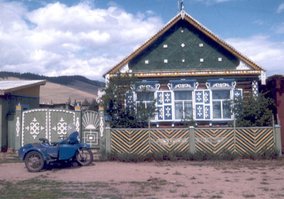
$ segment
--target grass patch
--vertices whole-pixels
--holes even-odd
[[[165,180],[157,178],[151,178],[147,181],[139,182],[134,181],[132,182],[108,183],[96,182],[88,182],[84,183],[80,182],[65,182],[33,178],[33,179],[15,182],[3,181],[5,180],[0,181],[0,192],[1,198],[10,199],[18,199],[27,198],[31,199],[46,198],[51,198],[55,199],[68,198],[72,199],[75,198],[79,198],[83,199],[92,198],[95,196],[102,199],[106,198],[117,199],[121,198],[140,197],[150,198],[155,196],[156,193],[162,190],[169,185],[174,185]],[[128,187],[126,191],[119,190],[120,186]],[[171,193],[176,193],[176,187],[171,187]]]
[[[214,195],[209,198],[211,199],[224,198],[220,195]]]
[[[257,179],[252,177],[250,178],[245,179],[248,181],[252,181]]]
[[[176,193],[177,191],[177,189],[170,189],[169,192],[172,193]]]
[[[30,198],[28,199],[49,198],[91,198],[94,193],[96,194],[101,193],[102,199],[105,193],[103,191],[99,191],[99,189],[104,189],[110,186],[105,183],[80,183],[70,182],[66,183],[57,181],[47,180],[40,180],[35,178],[33,179],[16,182],[0,181],[0,188],[1,186],[0,192],[1,198],[11,199]],[[117,192],[114,188],[111,195],[117,195]]]
[[[172,174],[175,175],[181,175],[183,174],[177,171],[176,171]]]
[[[183,193],[179,196],[182,198],[186,198],[190,196],[186,193]]]
[[[254,194],[247,193],[242,195],[244,196],[242,197],[247,198],[255,198],[257,196]]]

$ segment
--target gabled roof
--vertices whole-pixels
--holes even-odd
[[[8,93],[14,92],[19,90],[32,87],[37,86],[45,85],[46,81],[47,80],[4,80],[0,81],[0,95],[4,95]]]
[[[112,75],[117,73],[133,59],[154,42],[179,21],[181,20],[185,20],[193,26],[204,34],[209,38],[216,42],[239,59],[241,61],[251,68],[250,70],[245,69],[243,70],[236,70],[234,71],[230,70],[221,72],[219,71],[183,71],[179,73],[178,71],[172,72],[167,71],[163,72],[155,73],[148,73],[146,74],[138,73],[134,75],[147,77],[164,76],[194,76],[217,75],[245,75],[249,74],[258,75],[265,71],[262,68],[245,56],[243,55],[234,48],[214,34],[210,31],[183,10],[171,20],[157,33],[153,36],[141,46],[120,62],[107,72],[104,74],[104,78],[108,74]]]

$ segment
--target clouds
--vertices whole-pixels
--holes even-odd
[[[278,6],[276,13],[277,12],[279,14],[283,12],[284,12],[284,2],[282,3]]]
[[[6,2],[0,1],[0,70],[14,71],[19,72],[30,72],[48,75],[83,75],[93,79],[101,78],[101,75],[125,56],[134,50],[133,47],[136,47],[144,42],[152,35],[158,31],[162,25],[161,19],[151,14],[145,13],[131,14],[120,8],[112,6],[105,9],[101,9],[92,7],[87,3],[81,3],[70,7],[60,3],[55,3],[47,4],[40,8],[30,11],[29,12],[23,4],[12,2]]]
[[[284,34],[284,23],[279,24],[275,29],[275,32],[278,34]]]
[[[152,11],[141,12],[134,14],[127,12],[118,5],[113,3],[105,9],[97,8],[90,1],[86,0],[76,5],[70,6],[60,3],[46,3],[40,0],[28,0],[41,2],[40,7],[36,9],[30,10],[20,1],[14,2],[0,0],[0,71],[31,72],[46,75],[58,76],[59,75],[82,75],[92,79],[101,79],[103,74],[160,30],[165,23]],[[272,41],[271,37],[265,36],[252,36],[247,38],[232,38],[228,39],[228,43],[233,45],[241,52],[249,57],[258,64],[268,70],[268,74],[279,73],[284,74],[284,69],[279,65],[284,62],[284,44],[279,42]],[[207,3],[219,3],[232,0],[195,0]],[[273,30],[277,33],[284,33],[284,24],[281,24]],[[280,5],[278,10],[281,10]]]
[[[226,40],[226,41],[240,51],[240,52],[248,57],[256,63],[267,71],[268,75],[276,74],[280,74],[284,75],[284,69],[282,63],[284,63],[284,42],[280,43],[280,42],[272,42],[268,36],[258,35],[259,36],[254,36],[247,38],[231,38]]]

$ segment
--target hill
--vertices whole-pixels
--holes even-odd
[[[40,97],[40,104],[60,104],[65,103],[71,100],[71,102],[76,101],[82,101],[86,100],[91,101],[97,98],[97,93],[98,89],[103,88],[104,84],[103,82],[91,80],[85,77],[81,76],[65,76],[51,77],[40,75],[29,73],[24,73],[4,72],[0,72],[0,79],[16,79],[35,80],[39,80],[43,79],[47,81],[46,85],[41,86]]]

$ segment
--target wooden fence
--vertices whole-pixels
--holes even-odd
[[[106,130],[107,137],[106,138],[106,147],[108,152],[119,153],[125,153],[143,155],[158,152],[188,152],[192,153],[199,152],[212,153],[217,155],[225,151],[237,153],[241,155],[258,154],[268,150],[278,149],[281,153],[281,145],[280,132],[279,128],[271,127],[258,127],[256,128],[186,128],[154,129],[110,129]]]

